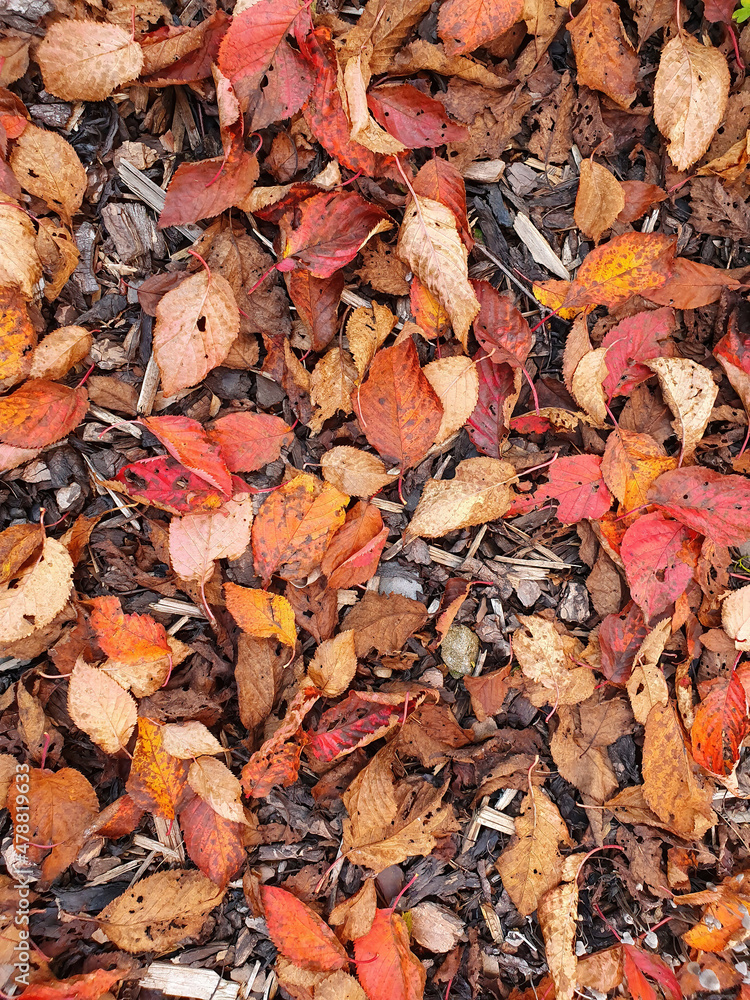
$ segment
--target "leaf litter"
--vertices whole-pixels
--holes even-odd
[[[3,798],[0,990],[34,1000],[176,996],[308,1000],[567,999],[623,993],[637,1000],[748,994],[750,761],[750,459],[750,319],[748,31],[728,0],[680,3],[357,0],[353,3],[34,0],[0,10],[0,655],[0,782]]]

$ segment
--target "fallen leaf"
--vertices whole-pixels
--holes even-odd
[[[706,265],[698,261],[693,261],[680,257],[674,260],[672,274],[663,285],[655,289],[648,289],[644,294],[649,300],[664,306],[671,306],[677,309],[694,309],[718,301],[724,288],[736,290],[736,280],[728,271]]]
[[[533,345],[534,337],[527,322],[509,295],[500,293],[487,281],[473,281],[472,285],[480,305],[480,311],[474,320],[473,326],[476,338],[495,364],[507,363],[514,367],[524,366]]]
[[[345,282],[344,276],[341,271],[337,271],[328,278],[317,278],[305,269],[297,269],[287,273],[285,277],[289,294],[300,318],[309,334],[313,351],[322,351],[331,341],[336,334],[338,322],[338,309]],[[350,349],[357,359],[349,336]],[[386,309],[378,305],[373,308]]]
[[[737,674],[734,670],[727,680],[720,679],[698,706],[691,730],[692,754],[695,761],[713,774],[724,777],[732,775],[740,757],[740,746],[748,731],[748,708],[746,692]]]
[[[139,717],[138,722],[138,736],[126,788],[133,802],[142,808],[171,820],[175,819],[175,810],[183,794],[189,769],[187,761],[172,756],[164,747],[163,727],[147,717]]]
[[[169,953],[177,949],[182,941],[198,935],[208,916],[222,902],[226,889],[221,889],[199,872],[175,869],[159,872],[141,880],[133,887],[110,902],[98,915],[99,925],[108,938],[119,948],[130,953],[147,952]]]
[[[396,322],[396,317],[383,305],[373,301],[371,308],[360,307],[353,311],[347,322],[346,333],[352,355],[359,375],[364,376],[377,351],[391,332]]]
[[[588,351],[581,359],[576,367],[571,380],[571,394],[584,411],[600,424],[605,423],[608,416],[603,383],[607,376],[607,366],[606,362],[607,348],[602,347],[595,350]]]
[[[650,712],[657,704],[665,708],[669,701],[669,694],[665,678],[658,664],[667,642],[671,636],[671,619],[665,619],[644,638],[636,655],[633,671],[626,685],[634,716],[639,723],[645,725]]]
[[[4,583],[13,578],[24,565],[42,546],[44,539],[44,535],[40,524],[24,523],[10,526],[0,533],[0,583]]]
[[[627,180],[619,182],[624,198],[624,206],[617,217],[618,221],[625,223],[631,223],[642,217],[653,205],[665,200],[668,196],[666,191],[657,185],[637,180]]]
[[[145,660],[152,661],[160,660],[169,655],[170,649],[166,632],[163,626],[148,615],[132,614],[124,614],[118,597],[102,597],[91,600],[91,609],[90,624],[96,635],[98,643],[105,654],[124,663],[137,663]]]
[[[308,667],[308,675],[313,684],[320,689],[323,696],[330,699],[340,696],[347,690],[356,673],[357,661],[354,640],[354,631],[346,630],[319,645]]]
[[[617,428],[608,438],[604,456],[601,462],[601,469],[605,482],[620,502],[625,513],[635,513],[648,504],[647,497],[649,488],[663,473],[676,467],[677,459],[668,456],[663,448],[649,435]]]
[[[317,914],[291,893],[281,888],[263,885],[260,890],[269,935],[274,944],[282,954],[304,968],[319,971],[334,971],[342,968],[349,962],[346,953],[334,934]]]
[[[427,612],[425,606],[419,602],[398,594],[383,595],[368,591],[347,616],[344,623],[346,628],[355,631],[355,649],[358,657],[364,657],[374,648],[381,654],[399,652],[409,636],[421,629],[427,620]]]
[[[17,288],[9,287],[0,287],[0,387],[9,388],[22,380],[30,371],[28,352],[35,348],[37,337],[30,320],[25,300]]]
[[[610,509],[613,500],[602,475],[602,459],[595,455],[579,455],[559,458],[550,466],[547,483],[535,491],[535,499],[540,505],[550,498],[560,501],[555,516],[564,524],[575,523],[585,518],[597,519]]]
[[[455,217],[462,240],[468,251],[472,249],[474,242],[467,215],[466,192],[464,180],[459,171],[447,160],[435,157],[423,164],[414,179],[413,186],[415,193],[438,202],[451,209]],[[415,288],[412,280],[410,292]]]
[[[319,567],[332,534],[345,522],[344,508],[349,498],[330,485],[302,472],[267,497],[255,518],[252,531],[252,548],[256,571],[261,575],[266,587],[274,573],[297,585],[303,585]]]
[[[692,458],[708,423],[719,388],[714,381],[708,369],[686,358],[654,358],[643,362],[657,375],[664,399],[675,417],[675,431],[681,439],[681,456],[684,461]]]
[[[72,216],[81,207],[87,184],[86,172],[74,148],[59,135],[30,123],[16,140],[10,159],[10,165],[20,184],[28,193],[43,200],[49,209],[55,212],[69,224]]]
[[[524,17],[524,6],[520,0],[511,0],[507,3],[500,0],[446,0],[439,10],[438,33],[445,46],[446,53],[450,56],[471,52],[498,37]]]
[[[352,358],[348,351],[335,347],[328,351],[317,363],[310,377],[310,400],[316,411],[313,416],[307,423],[313,434],[320,434],[325,421],[340,411],[347,415],[352,412],[351,396],[358,382],[358,373]]]
[[[228,495],[232,494],[232,480],[219,444],[211,441],[200,423],[196,420],[181,416],[143,417],[141,422],[164,446],[172,457],[211,485]]]
[[[439,480],[428,480],[423,489],[422,495],[404,536],[406,540],[422,536],[431,538],[440,537],[458,529],[486,523],[502,517],[510,508],[512,497],[510,484],[516,477],[515,469],[508,463],[492,458],[479,457],[465,460],[458,465],[453,479]]]
[[[657,955],[650,954],[632,945],[622,944],[623,958],[623,971],[631,996],[637,993],[640,975],[646,974],[659,984],[667,1000],[683,1000],[683,994],[676,976],[670,967]]]
[[[606,363],[608,371],[603,387],[608,398],[618,395],[626,395],[636,386],[652,376],[652,372],[644,362],[650,359],[674,356],[674,348],[671,337],[675,327],[675,315],[673,309],[667,307],[646,312],[640,312],[621,321],[606,334],[601,345],[607,349]]]
[[[188,773],[187,781],[190,788],[220,816],[227,820],[241,824],[247,824],[241,801],[242,791],[239,780],[234,776],[226,765],[212,756],[204,756],[193,760]]]
[[[475,363],[468,358],[458,357],[438,359],[431,362],[423,368],[423,373],[435,391],[443,409],[440,426],[435,439],[435,444],[443,444],[457,431],[464,426],[476,407],[479,396],[479,379]]]
[[[37,251],[34,226],[31,220],[16,203],[6,198],[0,206],[0,236],[4,249],[0,265],[0,285],[7,287],[17,287],[27,300],[33,300],[36,295],[36,288],[42,277],[42,265]]]
[[[159,228],[191,224],[203,219],[212,218],[232,207],[242,204],[254,186],[259,176],[259,166],[256,156],[241,148],[222,156],[189,163],[181,163],[168,185],[164,206],[159,217]]]
[[[670,606],[685,590],[693,575],[698,551],[695,545],[696,535],[678,521],[664,517],[661,513],[655,512],[640,516],[626,531],[622,541],[621,554],[625,567],[628,582],[633,598],[642,609],[647,622]]]
[[[722,122],[727,105],[730,83],[730,74],[725,56],[717,49],[702,44],[686,32],[680,32],[664,45],[654,83],[654,120],[662,135],[667,139],[669,156],[678,171],[687,170],[706,152],[717,129]]]
[[[555,1000],[572,1000],[577,988],[577,960],[575,948],[576,924],[578,913],[578,880],[574,877],[549,890],[539,900],[537,915],[544,939],[546,960],[555,985]],[[584,856],[573,856],[565,859],[566,866],[581,864]]]
[[[58,98],[71,101],[104,101],[119,86],[138,77],[143,66],[143,51],[130,32],[118,26],[85,19],[77,20],[63,19],[51,25],[35,53],[35,58],[41,68],[45,89]]]
[[[293,438],[291,430],[283,419],[269,414],[246,412],[231,413],[214,421],[205,431],[209,439],[218,447],[229,470],[234,473],[238,472],[255,471],[276,460],[279,456],[282,448],[291,445]]]
[[[467,141],[469,134],[467,127],[451,121],[442,103],[428,96],[409,83],[393,84],[387,83],[371,88],[367,95],[367,106],[378,124],[408,148],[436,147],[448,143]]]
[[[224,753],[225,749],[202,722],[190,720],[180,723],[168,724],[163,727],[161,733],[163,747],[166,753],[174,757],[186,760],[205,755]]]
[[[586,667],[574,664],[568,653],[571,649],[569,640],[567,649],[563,637],[555,628],[553,623],[537,615],[518,616],[522,626],[513,633],[513,650],[525,676],[539,686],[538,698],[533,691],[527,694],[535,705],[538,700],[542,704],[563,705],[576,704],[586,700],[594,691],[596,684],[592,671]]]
[[[226,819],[213,810],[207,802],[196,795],[181,810],[179,819],[188,855],[204,875],[223,890],[238,873],[247,859],[247,852],[242,839],[243,825]]]
[[[613,308],[624,302],[633,295],[663,285],[671,274],[675,245],[673,239],[657,234],[627,233],[611,239],[608,243],[591,251],[580,267],[564,301],[565,308],[579,307],[589,304],[600,304]]]
[[[344,900],[331,910],[329,917],[329,923],[333,928],[340,927],[339,935],[346,942],[352,941],[367,934],[371,928],[375,916],[377,905],[377,896],[375,888],[375,879],[367,878],[361,888],[355,895]]]
[[[43,448],[68,435],[82,421],[88,406],[88,397],[85,387],[73,389],[61,384],[45,380],[33,380],[27,382],[17,390],[0,400],[0,442],[15,448]]]
[[[580,83],[605,94],[622,108],[629,108],[635,98],[640,62],[624,31],[618,6],[611,0],[589,0],[583,9],[568,25]]]
[[[29,377],[33,379],[56,379],[63,378],[73,366],[81,361],[89,354],[93,341],[92,334],[80,326],[67,326],[51,331],[33,351],[29,372]]]
[[[380,351],[372,362],[367,380],[352,393],[352,405],[368,441],[390,465],[396,465],[403,471],[419,463],[433,443],[441,425],[443,410],[437,395],[420,367],[416,348],[412,339],[408,338],[394,346]]]
[[[649,490],[648,502],[659,506],[663,512],[676,519],[693,530],[711,539],[715,544],[727,546],[742,544],[750,539],[750,481],[743,476],[733,475],[726,476],[713,470],[701,467],[678,468],[664,473]]]
[[[577,226],[597,244],[605,231],[610,228],[624,208],[625,204],[624,192],[620,183],[607,168],[591,159],[581,161],[579,185],[575,205],[575,221]]]
[[[125,977],[126,973],[120,970],[107,971],[101,968],[96,970],[62,980],[51,980],[39,981],[27,986],[19,996],[26,1000],[99,1000],[102,996],[106,997],[113,986]]]
[[[480,723],[491,717],[500,713],[506,696],[510,688],[508,677],[510,670],[510,665],[501,669],[476,677],[468,676],[464,677],[464,686],[469,693],[473,712]]]
[[[432,199],[417,195],[409,200],[399,232],[397,252],[445,309],[451,321],[455,334],[466,350],[469,329],[480,307],[469,280],[467,267],[468,253],[459,233],[456,218],[450,208]]]
[[[488,357],[478,352],[474,359],[479,379],[479,396],[477,405],[469,419],[467,429],[472,442],[478,450],[493,458],[498,458],[502,455],[503,443],[509,432],[511,416],[519,395],[521,384],[520,370],[506,363],[496,364]]]
[[[66,547],[55,539],[48,537],[44,541],[40,557],[16,579],[7,581],[0,586],[0,641],[11,642],[31,635],[51,622],[66,605],[72,586],[73,563]]]
[[[520,813],[515,822],[516,832],[510,843],[502,852],[495,865],[503,881],[503,885],[520,914],[529,916],[536,909],[544,893],[558,885],[562,876],[563,859],[559,852],[559,844],[571,844],[566,826],[556,806],[542,790],[532,786],[522,802]]]
[[[320,697],[320,692],[312,686],[301,687],[289,704],[281,724],[275,731],[252,756],[242,771],[242,787],[246,794],[253,798],[264,798],[273,786],[278,784],[286,787],[296,780],[299,770],[302,745],[289,742],[297,735],[304,718]]]
[[[412,276],[410,284],[410,307],[416,323],[420,328],[427,339],[431,340],[447,336],[451,327],[451,322],[447,311],[437,298],[416,276]]]
[[[723,629],[734,642],[737,650],[750,651],[750,586],[744,586],[728,594],[722,602],[721,609],[721,620]]]
[[[238,559],[246,550],[250,542],[252,515],[252,498],[246,497],[237,499],[228,501],[220,511],[204,514],[193,514],[172,518],[169,527],[169,555],[173,570],[181,579],[197,582],[202,589],[214,573],[216,559]]]
[[[380,511],[372,504],[360,502],[347,512],[345,523],[331,539],[321,564],[321,570],[328,579],[328,586],[335,589],[351,587],[367,583],[375,574],[381,554],[387,540],[389,529],[384,527]]]
[[[274,637],[294,649],[296,642],[296,630],[293,610],[286,598],[261,590],[257,590],[226,582],[223,587],[228,609],[239,626],[246,634],[261,638]]]
[[[378,457],[362,450],[347,446],[338,446],[322,454],[321,468],[324,479],[337,489],[348,495],[368,498],[377,493],[399,476],[387,474],[385,465]]]
[[[240,331],[240,318],[233,292],[227,280],[218,274],[208,274],[204,270],[184,280],[178,287],[167,292],[157,304],[153,337],[155,358],[161,372],[163,392],[168,396],[197,384],[214,368],[223,361]]]
[[[133,499],[161,509],[173,514],[191,514],[205,512],[215,512],[227,502],[226,494],[209,485],[204,479],[188,470],[180,463],[170,457],[157,456],[133,463],[120,469],[115,480],[107,483],[109,487],[125,493]]]
[[[389,909],[377,909],[370,932],[354,941],[354,949],[357,974],[370,1000],[419,1000],[423,996],[426,979],[426,971],[423,964],[410,950],[408,929],[404,918]]]
[[[87,734],[106,753],[115,754],[124,748],[129,741],[137,720],[137,705],[135,699],[105,672],[89,665],[80,657],[72,671],[69,683],[67,705],[68,711],[75,724]]]

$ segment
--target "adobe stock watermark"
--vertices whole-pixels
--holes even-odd
[[[33,880],[32,874],[28,873],[19,865],[15,874],[15,888],[18,893],[18,903],[14,919],[14,923],[18,930],[19,942],[14,946],[15,958],[13,965],[17,972],[14,981],[17,986],[29,986],[31,940],[29,932],[30,891],[29,886]],[[20,861],[26,859],[29,842],[29,764],[17,764],[15,779],[15,817],[13,847]]]

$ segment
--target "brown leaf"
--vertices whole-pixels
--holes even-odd
[[[510,484],[516,477],[515,469],[508,463],[492,458],[481,457],[466,459],[458,465],[453,479],[427,481],[418,505],[405,533],[406,541],[421,536],[433,538],[442,536],[457,529],[486,523],[500,518],[510,509],[512,498]]]
[[[568,25],[577,66],[579,83],[605,94],[623,108],[629,107],[635,98],[637,81],[640,63],[625,34],[617,5],[611,0],[589,0],[584,8]]]
[[[319,645],[312,660],[308,666],[308,675],[313,684],[320,689],[323,696],[330,699],[337,697],[347,690],[356,673],[357,661],[355,653],[355,632],[346,630]]]
[[[77,154],[71,145],[56,133],[29,124],[16,141],[10,160],[10,164],[22,187],[31,194],[43,200],[49,208],[69,223],[72,215],[80,208],[87,185],[86,173]]]
[[[624,192],[621,185],[608,169],[590,159],[581,161],[579,186],[575,204],[575,222],[582,231],[598,243],[604,231],[610,228],[625,206]]]
[[[310,377],[310,401],[317,409],[308,425],[314,434],[320,433],[326,420],[340,411],[345,415],[352,412],[351,396],[358,381],[356,368],[349,353],[336,346],[328,351],[316,365]]]
[[[35,296],[35,287],[42,277],[42,266],[37,252],[35,234],[33,223],[23,210],[6,198],[0,206],[0,238],[4,251],[0,258],[0,285],[18,288],[27,300],[32,300]]]
[[[35,58],[41,68],[46,90],[63,100],[102,101],[109,97],[115,88],[138,77],[144,62],[142,47],[132,38],[131,32],[117,26],[83,19],[79,20],[61,20],[51,25],[36,52]]]
[[[344,623],[347,629],[355,631],[355,649],[358,657],[364,657],[374,647],[379,654],[399,652],[409,637],[424,626],[427,620],[427,610],[423,604],[398,594],[382,595],[368,590],[363,597],[347,616]]]
[[[64,607],[70,593],[73,564],[66,547],[54,538],[46,537],[40,558],[33,564],[11,585],[7,582],[0,587],[0,641],[9,642],[29,636],[36,630],[50,623]]]
[[[396,324],[396,318],[388,308],[374,301],[370,308],[361,307],[354,310],[347,321],[346,334],[355,364],[360,377],[364,376],[374,356]]]
[[[378,457],[362,450],[347,446],[337,446],[323,454],[321,461],[322,474],[326,480],[343,493],[354,496],[367,498],[379,492],[387,485],[399,477],[387,474],[385,465]]]
[[[51,331],[35,349],[32,356],[29,374],[31,378],[56,380],[64,377],[73,366],[84,359],[91,349],[93,338],[90,332],[80,326],[67,326]]]
[[[546,960],[555,985],[555,1000],[572,1000],[577,988],[577,959],[575,950],[576,924],[578,913],[578,888],[577,881],[575,877],[547,891],[539,901],[537,915],[544,939]],[[578,865],[584,856],[574,856],[566,859],[566,866],[573,864]]]
[[[211,756],[204,756],[193,760],[188,773],[187,781],[194,792],[209,805],[217,814],[230,821],[242,824],[247,824],[241,800],[242,792],[239,780],[234,776],[225,764]]]

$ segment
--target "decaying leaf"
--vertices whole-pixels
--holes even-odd
[[[491,458],[467,459],[458,466],[454,478],[446,480],[431,480],[426,483],[419,503],[406,532],[406,538],[422,536],[434,538],[439,537],[457,529],[487,522],[502,517],[510,507],[512,496],[510,485],[517,475],[510,464]]]

